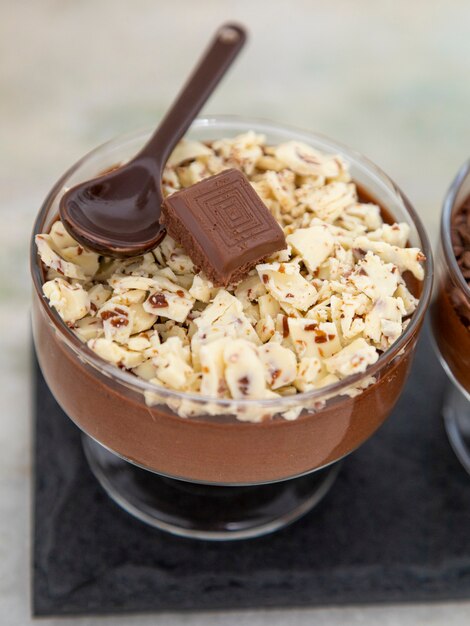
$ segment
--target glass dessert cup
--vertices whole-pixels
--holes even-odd
[[[465,325],[457,309],[466,309],[470,318],[470,289],[463,276],[455,258],[451,237],[451,225],[453,216],[470,194],[470,161],[467,161],[461,168],[448,191],[444,201],[441,220],[440,242],[437,260],[437,278],[435,286],[435,295],[431,310],[433,333],[437,353],[450,381],[445,397],[442,411],[445,425],[450,442],[456,454],[466,470],[470,473],[470,330]]]
[[[410,202],[386,175],[363,156],[322,136],[256,120],[224,116],[199,119],[191,126],[190,137],[200,140],[211,140],[252,130],[265,134],[270,144],[295,139],[328,153],[342,154],[349,163],[354,181],[396,220],[410,224],[410,244],[421,247],[426,257],[425,278],[419,289],[420,302],[402,336],[366,371],[321,389],[280,398],[260,400],[223,400],[159,388],[98,358],[66,325],[41,294],[42,272],[33,239],[31,246],[31,262],[34,287],[33,302],[33,331],[38,360],[47,383],[60,406],[83,432],[83,444],[91,468],[104,489],[122,507],[145,522],[178,535],[206,539],[234,539],[257,536],[281,528],[313,507],[326,494],[338,472],[339,462],[371,436],[390,414],[401,392],[409,372],[417,340],[432,288],[432,256],[426,233]],[[115,139],[90,153],[70,169],[51,190],[37,218],[33,235],[48,231],[57,215],[58,202],[63,190],[133,156],[150,135],[146,131]],[[240,421],[252,410],[276,416],[258,423]],[[172,411],[188,405],[196,409],[196,416],[183,418]],[[305,410],[293,421],[276,414],[301,407]],[[376,380],[359,393],[347,395],[351,388],[366,385],[372,375]]]

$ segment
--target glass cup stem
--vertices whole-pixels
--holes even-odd
[[[233,540],[257,537],[270,533],[295,521],[316,506],[327,493],[333,484],[341,466],[341,462],[337,462],[323,469],[298,478],[262,485],[236,486],[220,486],[194,483],[163,477],[132,464],[115,455],[86,435],[82,434],[83,447],[92,472],[109,496],[121,507],[135,517],[152,526],[179,536],[205,540]]]

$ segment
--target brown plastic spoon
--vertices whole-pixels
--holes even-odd
[[[141,254],[156,247],[166,234],[159,222],[160,210],[163,199],[161,188],[162,171],[170,154],[230,66],[245,43],[246,33],[243,27],[235,24],[224,24],[217,32],[215,37],[165,117],[146,145],[131,161],[97,178],[80,184],[67,191],[61,199],[59,209],[60,217],[67,231],[83,245],[101,254],[114,257],[126,257]]]

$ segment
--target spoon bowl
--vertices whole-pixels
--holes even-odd
[[[165,236],[165,229],[159,223],[159,208],[163,199],[160,186],[160,171],[156,177],[154,163],[147,158],[137,157],[124,166],[113,170],[91,181],[87,181],[67,191],[61,199],[60,208],[60,215],[66,229],[85,246],[105,255],[123,257],[137,255],[155,248]]]

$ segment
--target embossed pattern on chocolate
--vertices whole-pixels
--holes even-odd
[[[251,268],[271,254],[286,247],[286,241],[281,228],[252,187],[247,179],[239,170],[229,169],[169,196],[162,205],[163,221],[170,235],[183,246],[195,264],[217,285],[226,285],[241,279]]]

